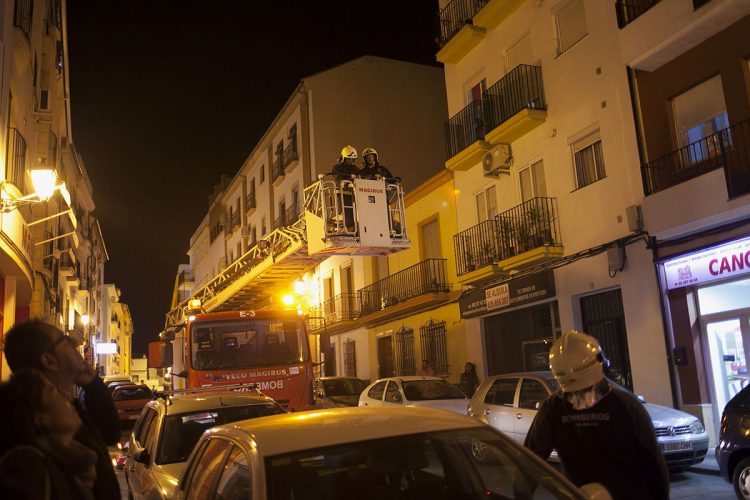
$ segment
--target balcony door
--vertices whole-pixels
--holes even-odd
[[[694,144],[685,151],[685,160],[691,165],[717,156],[720,150],[719,137],[715,133],[728,127],[728,117],[724,97],[721,76],[716,76],[671,99],[678,145],[681,148]]]

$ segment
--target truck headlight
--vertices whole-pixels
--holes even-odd
[[[691,433],[698,434],[706,432],[702,424],[699,420],[695,420],[690,426]]]

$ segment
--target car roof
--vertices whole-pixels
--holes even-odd
[[[300,412],[255,418],[212,428],[206,434],[232,436],[246,443],[254,442],[262,456],[271,456],[294,451],[367,440],[427,432],[466,428],[486,427],[482,423],[468,417],[451,412],[428,408],[411,407],[407,408],[340,408]]]
[[[151,405],[164,406],[167,415],[171,415],[196,411],[209,410],[221,407],[251,405],[255,404],[262,405],[273,403],[273,401],[270,397],[254,393],[242,392],[224,392],[189,394],[179,394],[170,397],[169,405],[164,398],[158,398]]]
[[[549,371],[530,371],[526,372],[521,372],[507,373],[491,375],[490,377],[495,378],[525,377],[534,377],[549,380],[554,380],[554,375]]]
[[[381,378],[372,383],[374,384],[380,382],[392,380],[397,381],[405,381],[428,380],[434,380],[445,381],[443,378],[434,376],[425,376],[415,375],[413,376],[400,376]]]

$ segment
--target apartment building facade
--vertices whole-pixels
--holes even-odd
[[[748,2],[676,0],[608,3],[585,0],[564,0],[557,2],[491,0],[476,2],[441,2],[441,48],[437,55],[445,64],[450,120],[446,123],[447,167],[455,170],[459,227],[455,240],[458,277],[473,289],[462,298],[462,315],[481,335],[481,342],[469,345],[469,352],[484,360],[484,374],[545,369],[548,347],[561,331],[576,328],[598,337],[611,364],[613,378],[650,401],[680,407],[701,417],[712,432],[718,403],[709,404],[708,387],[697,382],[709,369],[690,365],[694,347],[699,350],[697,322],[689,320],[695,299],[687,283],[668,289],[663,262],[655,270],[653,261],[686,252],[678,244],[686,234],[730,222],[730,213],[746,203],[723,195],[721,160],[710,173],[683,170],[673,151],[721,129],[731,119],[721,115],[715,76],[726,72],[734,98],[733,120],[747,118],[747,43],[739,41],[740,26],[732,26],[747,16]],[[678,330],[667,323],[675,308],[680,309]],[[686,193],[686,184],[703,184]],[[710,102],[706,111],[696,104]]]
[[[750,340],[747,294],[749,284],[746,258],[750,233],[750,93],[750,42],[746,34],[750,26],[750,2],[725,0],[697,1],[665,0],[645,3],[639,11],[621,11],[620,37],[633,91],[645,198],[643,203],[644,215],[653,243],[660,295],[666,327],[674,395],[677,404],[701,416],[709,431],[718,432],[721,414],[727,401],[748,383],[746,355]]]
[[[134,331],[132,319],[128,305],[120,301],[121,291],[115,284],[104,284],[105,300],[101,311],[104,316],[102,320],[103,327],[95,343],[97,347],[96,358],[96,364],[102,376],[121,375],[130,375],[132,356],[132,336]],[[98,345],[108,346],[106,350]]]
[[[108,258],[98,222],[94,215],[93,190],[84,165],[73,144],[70,117],[66,12],[66,0],[15,0],[0,3],[3,71],[0,83],[0,146],[3,150],[2,209],[0,224],[0,285],[2,309],[0,331],[7,331],[15,322],[31,318],[39,318],[54,324],[83,343],[90,342],[90,334],[101,330],[99,304],[102,299],[103,267]],[[31,175],[41,171],[54,172],[51,196],[42,196],[33,184]],[[0,377],[7,378],[9,371],[3,360]]]

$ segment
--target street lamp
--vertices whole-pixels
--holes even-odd
[[[59,191],[66,203],[70,206],[71,202],[70,194],[67,189],[64,182],[57,184],[57,174],[54,168],[43,166],[38,166],[30,169],[29,173],[35,192],[19,198],[12,198],[6,189],[6,185],[13,184],[7,181],[0,181],[0,212],[7,213],[26,205],[45,202],[49,200],[56,191]]]

